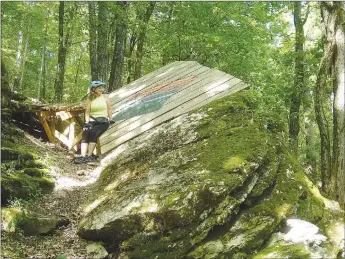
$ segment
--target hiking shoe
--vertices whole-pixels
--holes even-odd
[[[85,163],[91,163],[96,161],[94,157],[92,156],[86,156],[84,160],[85,160]]]
[[[78,157],[74,159],[74,163],[77,164],[81,164],[86,163],[86,158],[88,157],[80,156],[82,157]]]

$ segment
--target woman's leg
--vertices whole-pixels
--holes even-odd
[[[90,136],[93,130],[93,125],[89,123],[85,123],[84,127],[83,128],[82,138],[81,145],[81,156],[84,156],[84,158],[87,154],[90,138]]]
[[[88,156],[91,156],[96,146],[98,137],[99,137],[109,128],[109,124],[107,123],[101,123],[103,124],[98,124],[94,126],[90,134],[89,139],[90,140],[88,148],[88,153],[87,151]]]
[[[87,155],[90,156],[91,156],[96,146],[96,143],[94,142],[90,142],[88,146],[88,150]]]
[[[89,143],[85,142],[82,142],[81,145],[81,156],[86,156],[87,155],[87,151],[88,149]]]

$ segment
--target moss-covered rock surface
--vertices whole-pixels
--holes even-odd
[[[49,172],[43,162],[39,160],[34,151],[25,149],[21,144],[21,142],[24,137],[24,133],[20,130],[9,123],[2,123],[1,154],[1,200],[2,206],[7,205],[11,202],[17,199],[27,200],[39,194],[51,192],[54,188],[54,183],[49,176]]]
[[[89,203],[84,207],[84,217],[79,225],[78,234],[85,239],[103,242],[110,253],[117,253],[119,258],[298,258],[314,258],[319,255],[329,258],[341,256],[344,240],[338,236],[344,236],[343,212],[337,206],[320,195],[315,187],[304,174],[303,169],[285,147],[285,124],[277,115],[258,112],[249,94],[244,91],[216,101],[195,111],[165,123],[120,146],[105,158],[109,163],[93,188]],[[291,221],[308,225],[314,232],[315,239],[291,238]]]

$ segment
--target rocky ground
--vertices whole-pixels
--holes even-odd
[[[78,258],[87,258],[86,249],[88,243],[77,236],[77,227],[81,218],[83,205],[87,198],[88,194],[93,182],[97,179],[97,166],[93,165],[77,165],[73,163],[73,154],[68,152],[65,148],[44,142],[26,134],[22,143],[39,156],[40,160],[47,164],[50,169],[50,173],[55,182],[55,188],[53,192],[49,194],[40,196],[28,202],[20,200],[14,202],[12,206],[21,207],[38,214],[43,217],[65,217],[70,221],[68,225],[60,228],[50,235],[26,237],[20,233],[7,233],[3,231],[1,232],[2,251],[6,251],[11,256],[2,254],[2,258],[9,258],[13,259],[18,258],[40,258],[44,259],[51,258],[67,259]]]

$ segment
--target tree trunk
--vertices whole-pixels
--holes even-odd
[[[322,190],[327,194],[329,194],[331,165],[331,150],[330,135],[330,131],[327,119],[325,113],[326,108],[327,110],[327,105],[324,104],[324,97],[325,93],[324,89],[328,83],[328,79],[329,71],[331,63],[331,54],[334,47],[332,44],[328,44],[323,57],[321,61],[320,67],[317,78],[314,94],[314,99],[315,115],[317,124],[319,129],[320,137],[321,150],[320,151],[320,169],[322,180]]]
[[[93,80],[98,80],[98,72],[97,45],[97,23],[96,16],[95,5],[94,1],[92,1],[88,3],[89,11],[89,27],[90,39],[89,44],[90,58],[91,78]]]
[[[127,84],[129,84],[131,82],[133,66],[133,52],[137,41],[136,40],[136,35],[134,34],[132,34],[129,41],[129,51],[127,57]]]
[[[148,23],[153,12],[156,2],[149,2],[149,4],[147,8],[141,24],[140,25],[138,37],[137,47],[136,54],[135,66],[134,75],[134,80],[135,80],[141,77],[141,73],[142,61],[144,45]]]
[[[317,158],[315,150],[315,140],[314,127],[314,123],[315,119],[313,115],[312,100],[312,96],[310,92],[311,91],[306,91],[303,96],[303,102],[305,118],[305,129],[306,135],[305,139],[306,147],[306,156],[307,164],[312,167],[311,168],[313,173],[316,174],[317,170]]]
[[[98,79],[104,82],[108,81],[107,80],[108,54],[107,50],[108,42],[108,11],[107,3],[105,2],[101,2],[102,1],[98,2],[98,4],[99,9],[98,16],[97,43],[98,63]]]
[[[168,2],[168,8],[169,6],[168,13],[167,30],[166,30],[169,34],[170,30],[171,24],[175,2]],[[162,65],[164,66],[168,63],[170,56],[169,52],[168,51],[168,46],[164,46],[162,56]]]
[[[23,44],[23,35],[22,31],[19,31],[18,36],[18,43],[16,59],[16,73],[14,77],[13,88],[13,90],[19,90],[20,76],[20,71],[22,60],[22,56],[23,56],[22,52]]]
[[[71,26],[73,19],[75,13],[77,8],[77,2],[73,3],[74,6],[68,11],[69,19],[65,22],[64,16],[65,14],[65,2],[60,1],[59,10],[59,45],[58,56],[57,73],[54,85],[55,94],[54,98],[58,103],[62,102],[63,95],[64,83],[65,68],[67,51],[71,43],[70,35],[71,33]],[[64,28],[66,25],[66,36],[64,36]]]
[[[315,92],[315,108],[321,139],[321,160],[322,168],[321,168],[323,183],[323,190],[332,198],[336,198],[343,208],[345,202],[344,182],[345,178],[344,165],[344,148],[345,144],[344,135],[344,71],[344,54],[345,56],[344,37],[345,32],[344,25],[344,3],[340,2],[321,2],[321,15],[323,20],[326,44],[323,58],[320,67]],[[326,119],[323,112],[322,99],[323,90],[325,86],[331,86],[333,93],[333,148],[331,149],[330,135]]]
[[[116,25],[116,33],[113,58],[111,66],[111,71],[109,81],[109,90],[110,92],[120,88],[122,85],[122,74],[124,61],[125,47],[126,38],[127,30],[127,16],[128,2],[121,1],[123,2],[117,2],[120,8],[120,14],[118,15],[118,19]]]
[[[48,29],[49,13],[49,9],[48,7],[46,15],[45,34],[43,39],[42,48],[42,55],[40,72],[38,85],[37,98],[40,99],[45,99],[45,90],[46,68],[46,51],[47,37]]]
[[[75,76],[74,83],[76,86],[78,81],[80,68],[82,63],[81,62],[83,57],[83,53],[80,53],[79,60],[78,58],[77,70]]]
[[[303,94],[304,90],[304,52],[303,45],[305,40],[304,35],[303,22],[301,16],[301,2],[294,2],[294,11],[295,37],[295,65],[294,86],[291,98],[290,110],[289,121],[289,127],[290,145],[294,153],[298,156],[298,137],[300,130],[300,122],[299,124],[300,116],[300,108]]]
[[[336,22],[332,28],[332,33],[334,33],[334,38],[336,49],[334,54],[333,71],[333,92],[334,96],[333,103],[333,143],[332,166],[331,178],[332,182],[335,187],[333,195],[339,202],[342,207],[345,208],[345,114],[344,110],[345,86],[345,16],[345,6],[344,2],[334,2],[332,8],[331,15],[336,16],[335,20]]]
[[[26,59],[27,53],[29,42],[28,38],[26,38],[25,43],[24,51],[22,59],[21,69],[21,73],[19,81],[19,89],[21,89],[22,91],[23,85],[24,76],[26,64]]]

